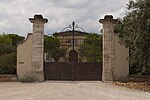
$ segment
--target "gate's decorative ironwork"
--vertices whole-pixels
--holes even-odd
[[[72,23],[72,27],[70,24],[69,26],[64,28],[62,31],[62,32],[67,29],[72,29],[72,39],[73,41],[72,50],[76,50],[74,48],[75,42],[75,38],[74,40],[75,32],[74,34],[75,30],[76,29],[80,29],[85,32],[85,30],[77,25],[76,25],[74,21]]]

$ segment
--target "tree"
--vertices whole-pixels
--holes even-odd
[[[66,52],[67,52],[66,49],[61,47],[60,45],[60,41],[55,37],[51,36],[46,36],[45,34],[44,39],[44,51],[49,54],[48,55],[49,58],[52,58],[56,61],[54,62],[59,62],[61,57],[65,56]]]
[[[128,9],[129,11],[125,17],[117,23],[116,30],[114,30],[120,33],[120,37],[123,43],[127,46],[128,46],[130,50],[130,54],[129,59],[131,68],[138,69],[135,73],[138,72],[142,71],[142,74],[150,74],[150,38],[150,0],[130,0],[128,5]]]
[[[17,57],[16,52],[17,54],[17,44],[18,42],[23,40],[25,38],[20,36],[19,36],[15,34],[0,34],[0,73],[4,73],[9,74],[9,73],[13,74],[16,73],[16,64],[17,60],[16,62],[17,58],[15,57]]]
[[[82,59],[84,58],[87,59],[88,62],[102,62],[102,35],[95,34],[92,34],[88,35],[84,41],[84,42],[81,46],[79,50],[79,54]]]
[[[18,34],[8,34],[8,35],[12,40],[12,46],[17,46],[17,45],[19,42],[24,40],[25,38],[25,37],[17,35]]]
[[[0,37],[0,49],[1,47],[0,51],[0,55],[5,54],[3,53],[7,53],[16,52],[17,44],[19,42],[24,40],[24,37],[20,36],[16,34],[1,34]]]
[[[16,64],[17,60],[16,62],[17,56],[15,52],[10,52],[12,53],[7,53],[1,56],[0,57],[0,73],[3,74],[15,74],[16,72]]]
[[[0,34],[0,46],[7,45],[11,45],[12,43],[12,39],[6,34]]]

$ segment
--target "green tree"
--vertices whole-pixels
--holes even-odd
[[[57,37],[50,36],[46,36],[45,34],[44,39],[44,50],[47,54],[48,52],[48,56],[51,60],[52,57],[55,61],[55,62],[59,62],[61,57],[65,56],[66,52],[67,52],[65,48],[63,48],[60,46],[60,42],[59,39],[55,38]]]
[[[11,45],[12,43],[12,39],[6,34],[0,34],[0,46],[7,45]]]
[[[128,10],[129,10],[127,14],[123,19],[118,21],[115,31],[120,33],[120,37],[122,41],[125,45],[129,47],[130,51],[129,62],[130,60],[130,71],[135,71],[131,74],[142,71],[142,74],[150,74],[150,38],[150,0],[130,0],[128,6]]]
[[[1,56],[0,57],[0,73],[3,74],[15,74],[16,72],[16,64],[17,60],[16,62],[17,57],[16,59],[16,53],[14,52],[10,52],[12,53],[7,53]]]
[[[79,50],[79,54],[81,58],[81,59],[86,58],[88,62],[102,62],[102,35],[95,34],[92,34],[88,35],[84,41],[84,42],[81,46]]]
[[[17,45],[19,42],[24,40],[25,38],[25,37],[17,35],[18,34],[9,34],[7,35],[11,38],[12,42],[12,46],[17,46]]]
[[[23,40],[25,38],[20,36],[19,36],[15,34],[0,34],[0,73],[5,73],[7,74],[12,73],[10,74],[16,73],[16,61],[17,63],[16,59],[17,60],[16,56],[17,50],[16,51],[17,47],[17,44],[18,42]]]

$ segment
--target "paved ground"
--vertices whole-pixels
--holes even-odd
[[[150,100],[150,93],[137,90],[130,89],[122,87],[115,86],[107,83],[97,82],[53,82],[35,83],[27,83],[11,82],[13,83],[8,82],[6,83],[0,83],[0,100]]]

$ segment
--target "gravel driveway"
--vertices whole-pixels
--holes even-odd
[[[0,100],[150,100],[150,93],[137,90],[130,89],[122,87],[112,85],[107,83],[99,82],[54,82],[50,81],[52,82],[34,83],[28,83],[12,82],[0,83]]]

